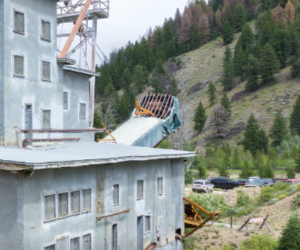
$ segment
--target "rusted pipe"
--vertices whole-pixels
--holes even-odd
[[[110,217],[124,213],[128,213],[131,209],[126,209],[128,210],[125,210],[121,212],[109,215],[105,216],[97,217],[97,220],[100,220],[104,218]]]

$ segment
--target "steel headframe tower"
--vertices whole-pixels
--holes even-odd
[[[109,6],[110,0],[60,0],[57,4],[57,22],[58,26],[66,24],[67,28],[70,28],[70,32],[63,33],[56,35],[58,39],[68,38],[67,39],[61,52],[58,47],[59,58],[64,58],[77,57],[77,66],[84,69],[95,71],[95,56],[96,50],[97,28],[97,19],[108,18],[109,14]],[[94,105],[95,91],[95,76],[90,81],[90,105],[89,124],[91,128],[93,125]],[[90,61],[90,64],[87,62]]]

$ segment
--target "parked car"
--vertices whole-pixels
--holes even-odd
[[[287,183],[290,184],[300,184],[300,179],[288,179],[286,180],[279,180],[277,181]]]
[[[266,187],[267,186],[273,186],[275,184],[273,180],[270,178],[262,178],[261,181],[262,179]]]
[[[251,187],[261,187],[265,186],[265,184],[263,180],[259,179],[254,179],[251,181],[246,185],[245,186],[246,188]]]
[[[192,185],[192,188],[193,192],[203,192],[207,193],[215,191],[214,190],[214,185],[208,180],[195,180]]]
[[[247,179],[235,179],[231,181],[238,183],[240,187],[241,186],[245,186],[248,182],[249,184],[249,180]]]
[[[261,178],[258,176],[252,176],[254,177],[249,177],[249,181],[251,182],[253,180],[259,180]]]
[[[209,180],[211,181],[211,182],[214,186],[216,188],[228,189],[232,189],[239,186],[239,183],[231,181],[229,181],[227,177],[215,177]]]

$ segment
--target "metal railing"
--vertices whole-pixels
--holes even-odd
[[[76,2],[71,0],[69,1],[65,1],[57,3],[57,17],[69,14],[77,13],[79,14],[82,10],[85,4],[86,0],[78,0],[75,4],[71,2]],[[110,0],[92,0],[91,7],[90,5],[89,11],[92,10],[102,10],[105,14],[109,15],[109,8]],[[65,2],[69,4],[67,6],[65,3]]]

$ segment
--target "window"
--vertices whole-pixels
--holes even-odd
[[[24,13],[18,12],[19,11],[14,11],[14,32],[22,34],[24,34]]]
[[[71,213],[74,214],[79,213],[80,211],[80,191],[73,191],[75,192],[71,192]]]
[[[146,215],[145,218],[145,233],[152,231],[151,230],[151,215]]]
[[[42,124],[42,128],[45,129],[51,128],[51,110],[43,110]]]
[[[118,248],[118,231],[117,224],[114,224],[112,227],[112,250],[117,250]]]
[[[19,56],[15,55],[14,58],[14,75],[17,76],[24,76],[24,58],[23,56]]]
[[[79,250],[80,249],[80,245],[79,242],[80,244],[79,237],[71,239],[70,244],[70,250]]]
[[[157,193],[158,195],[162,195],[163,193],[163,179],[164,178],[161,177],[157,178]]]
[[[114,205],[118,205],[119,203],[119,184],[115,184],[114,186],[113,184],[113,190],[114,188],[113,193],[113,203]]]
[[[63,92],[63,107],[64,109],[68,109],[68,92]]]
[[[43,40],[51,42],[49,41],[51,41],[50,28],[50,22],[48,21],[42,20],[42,32],[41,39]]]
[[[82,190],[83,202],[83,211],[90,211],[91,209],[91,189],[84,189],[86,190]]]
[[[56,249],[59,250],[65,250],[69,249],[69,240],[68,236],[64,236],[63,238],[59,237],[61,238],[57,239],[56,245]]]
[[[50,73],[50,62],[44,61],[42,61],[42,80],[50,81],[51,80]]]
[[[52,245],[50,246],[43,248],[46,250],[55,250],[55,245]]]
[[[86,104],[84,103],[80,103],[80,107],[79,118],[82,119],[86,119]]]
[[[45,198],[45,219],[46,221],[51,220],[56,218],[55,207],[55,195],[46,195]]]
[[[63,193],[58,195],[58,215],[59,217],[63,217],[68,215],[68,193]]]
[[[138,182],[137,180],[137,199],[142,199],[143,197],[143,180],[139,180]]]
[[[91,250],[91,234],[86,234],[88,235],[84,235],[83,238],[83,250]]]

